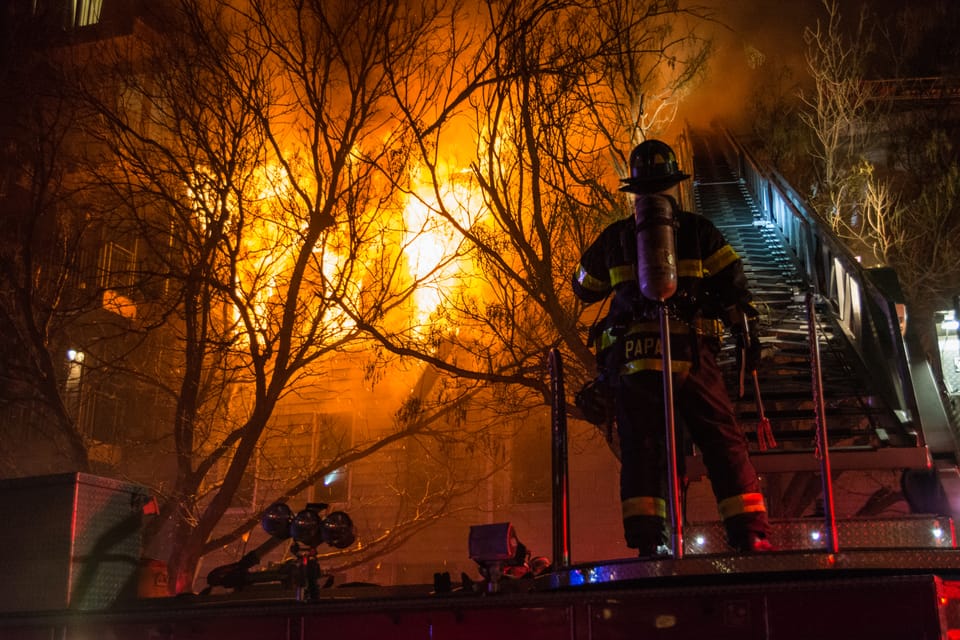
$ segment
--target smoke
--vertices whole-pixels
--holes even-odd
[[[798,0],[794,2],[770,2],[766,0],[701,0],[701,4],[713,12],[715,20],[709,27],[717,47],[703,82],[686,104],[684,119],[695,125],[705,125],[716,119],[736,123],[748,118],[752,94],[769,86],[772,78],[782,77],[786,69],[793,82],[802,87],[808,80],[805,58],[804,30],[827,20],[827,14],[823,0]],[[844,24],[851,28],[856,25],[863,9],[869,22],[876,26],[896,15],[908,4],[908,0],[837,0],[838,10]]]
[[[811,0],[789,3],[773,3],[762,0],[738,1],[711,0],[705,4],[713,13],[715,20],[708,27],[715,44],[715,50],[702,83],[686,103],[684,119],[695,126],[705,126],[716,120],[738,123],[748,113],[752,94],[764,85],[764,80],[789,68],[793,77],[799,79],[803,76],[804,54],[803,31],[805,27],[814,25],[822,9],[821,3]]]

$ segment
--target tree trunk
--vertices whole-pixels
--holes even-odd
[[[172,595],[192,592],[200,556],[200,545],[194,534],[194,528],[182,520],[176,524],[174,532],[170,540],[171,552],[167,562],[168,568],[168,585]]]

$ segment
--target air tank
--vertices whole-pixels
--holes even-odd
[[[675,234],[675,220],[671,200],[663,195],[636,195],[635,206],[637,257],[637,275],[640,291],[646,298],[660,302],[667,300],[677,291],[677,268]]]

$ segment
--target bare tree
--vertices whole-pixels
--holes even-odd
[[[877,142],[883,118],[883,102],[878,100],[866,78],[868,64],[876,52],[874,32],[868,25],[867,7],[863,7],[856,25],[851,31],[844,29],[842,16],[836,0],[823,0],[828,22],[805,30],[804,35],[807,45],[807,67],[815,87],[810,95],[800,94],[806,108],[800,114],[802,122],[813,135],[815,142],[813,156],[818,174],[813,187],[813,203],[818,212],[831,227],[868,266],[887,265],[894,248],[908,241],[900,194],[879,173],[874,163],[866,158],[877,156]]]
[[[433,459],[416,490],[399,485],[395,517],[366,540],[358,559],[392,548],[451,509],[502,462],[464,468],[462,459],[479,450],[492,460],[501,454],[496,440],[482,436],[496,419],[469,415],[468,405],[515,415],[544,404],[549,391],[543,360],[547,348],[560,345],[572,358],[574,384],[592,376],[593,358],[585,344],[581,313],[566,289],[580,249],[606,220],[624,213],[615,173],[635,141],[667,124],[674,101],[701,71],[708,44],[679,21],[699,15],[658,0],[638,4],[610,0],[408,5],[388,1],[344,4],[279,0],[219,1],[179,0],[157,30],[74,51],[81,60],[73,87],[85,113],[70,129],[83,140],[72,162],[92,196],[73,210],[97,220],[102,235],[130,260],[109,262],[96,300],[118,329],[106,336],[75,330],[87,355],[85,366],[103,381],[123,381],[152,393],[154,412],[137,420],[168,421],[169,428],[123,445],[150,451],[161,471],[169,463],[171,479],[155,486],[162,510],[147,536],[165,540],[174,589],[189,589],[200,557],[250,532],[258,515],[229,522],[224,517],[253,474],[270,481],[272,499],[289,500],[348,463],[408,443],[408,454]],[[369,380],[376,381],[388,363],[412,360],[431,365],[430,381],[401,402],[392,423],[323,457],[280,456],[271,444],[292,437],[291,425],[275,418],[284,401],[308,395],[333,360],[365,361]],[[79,438],[78,452],[88,452],[92,441]]]
[[[844,30],[837,2],[824,0],[827,23],[804,31],[808,48],[807,63],[815,89],[803,98],[807,109],[801,118],[816,140],[814,157],[821,173],[812,199],[820,214],[867,266],[894,266],[903,286],[914,327],[935,369],[939,366],[931,323],[933,310],[945,307],[956,293],[957,257],[952,238],[957,228],[956,202],[957,126],[951,109],[940,101],[923,99],[922,88],[930,85],[929,78],[918,83],[908,75],[937,73],[953,58],[944,55],[941,61],[921,52],[948,51],[955,45],[944,27],[957,20],[957,12],[946,4],[905,8],[888,20],[876,19],[882,39],[868,26],[865,6],[855,27]],[[919,88],[918,99],[897,112],[888,107],[901,87]],[[876,83],[867,82],[868,74],[897,76]]]
[[[404,172],[404,127],[392,115],[385,63],[419,50],[432,16],[387,2],[335,7],[270,0],[241,3],[185,1],[160,36],[118,53],[110,68],[119,84],[87,83],[85,95],[99,117],[88,133],[101,143],[92,164],[96,184],[110,191],[110,200],[126,217],[118,230],[144,240],[137,286],[161,282],[160,293],[142,306],[136,327],[167,348],[166,357],[147,370],[130,359],[108,363],[168,393],[172,414],[175,479],[164,494],[155,534],[167,536],[176,590],[189,588],[200,556],[251,529],[257,516],[226,532],[216,531],[270,434],[271,417],[287,393],[323,369],[324,360],[345,350],[359,338],[357,322],[341,312],[346,303],[364,322],[379,323],[391,314],[377,302],[402,254],[395,249],[391,187],[371,171],[375,163]],[[422,412],[405,416],[388,435],[341,447],[332,458],[316,462],[276,489],[275,499],[291,498],[332,471],[430,426],[431,416]]]
[[[472,262],[469,279],[436,286],[440,300],[432,326],[460,358],[444,360],[419,346],[413,331],[390,331],[366,325],[390,353],[420,357],[461,380],[479,380],[503,389],[494,395],[496,408],[507,411],[548,401],[544,356],[555,345],[571,356],[569,375],[574,387],[593,376],[594,359],[586,345],[581,306],[570,295],[569,280],[581,250],[605,223],[626,213],[626,201],[617,194],[616,169],[622,172],[632,143],[669,126],[675,104],[702,72],[710,43],[695,31],[707,14],[668,2],[484,2],[470,23],[470,33],[459,33],[452,22],[450,42],[465,45],[436,50],[423,64],[438,71],[415,93],[397,81],[397,97],[414,137],[416,156],[432,190],[408,192],[456,241],[456,258]],[[465,131],[469,142],[452,153],[451,137]]]
[[[864,65],[872,46],[872,34],[868,26],[865,6],[855,28],[848,35],[844,30],[838,5],[835,0],[822,0],[827,16],[826,23],[804,30],[804,38],[807,44],[807,67],[813,79],[814,87],[810,95],[804,95],[803,100],[807,108],[800,116],[814,136],[815,144],[814,156],[819,161],[821,188],[831,200],[840,190],[845,170],[863,149],[863,142],[867,137],[869,121],[867,114],[869,93],[864,84]],[[830,218],[841,214],[832,212]]]

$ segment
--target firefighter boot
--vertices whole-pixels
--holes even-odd
[[[669,555],[668,537],[665,519],[659,517],[647,516],[631,516],[624,519],[625,536],[628,548],[636,549],[640,558],[655,558]]]
[[[767,533],[769,529],[765,512],[761,515],[753,514],[740,514],[724,521],[729,546],[738,553],[745,554],[753,554],[770,552],[775,550],[768,538]]]
[[[764,536],[754,532],[750,532],[745,537],[738,540],[731,540],[731,545],[738,553],[745,554],[754,554],[775,551],[775,549],[771,542]]]

